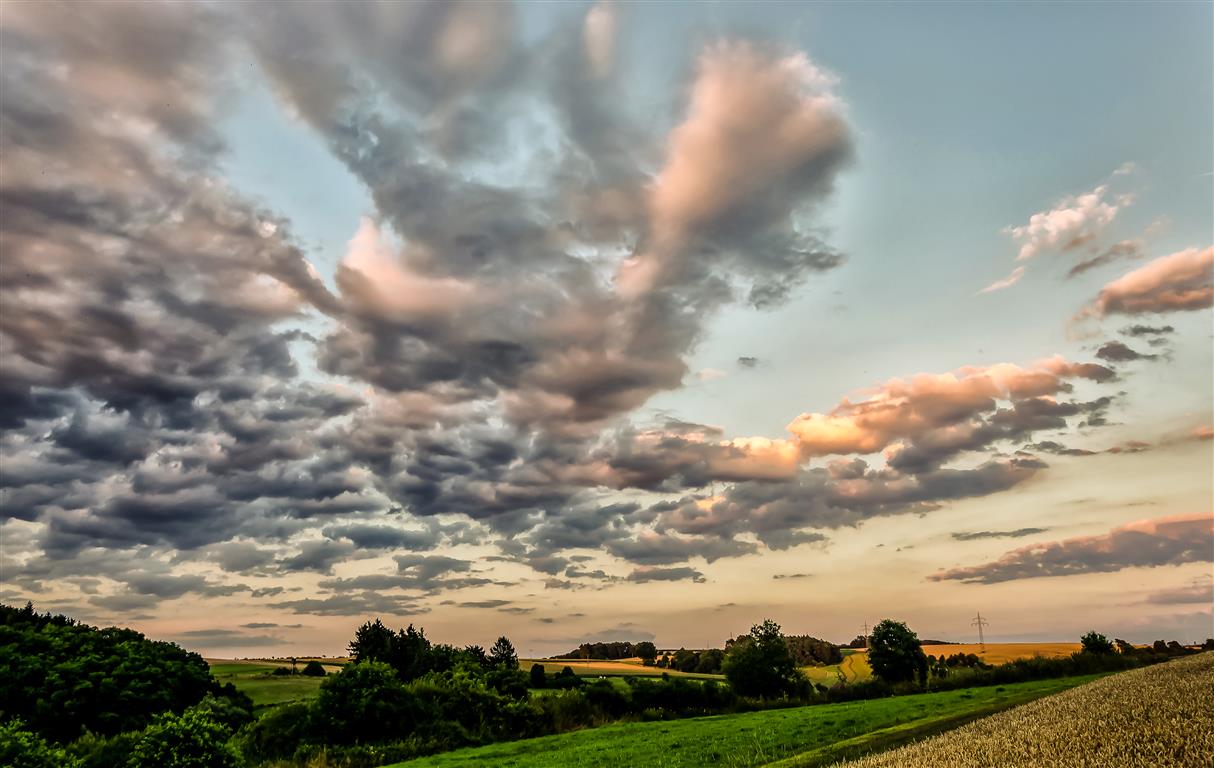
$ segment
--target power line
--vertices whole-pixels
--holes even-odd
[[[986,650],[984,636],[983,627],[989,625],[989,622],[981,617],[980,610],[970,624],[977,627],[979,632],[981,652],[984,654]]]

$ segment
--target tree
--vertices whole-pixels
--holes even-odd
[[[1106,654],[1110,654],[1114,652],[1114,644],[1105,636],[1092,630],[1081,637],[1082,652],[1101,655]]]
[[[323,677],[327,674],[322,664],[317,660],[314,659],[307,662],[302,671],[301,674],[305,676],[318,677]]]
[[[723,663],[723,672],[738,695],[762,698],[774,698],[794,693],[804,685],[804,679],[797,667],[777,623],[767,619],[751,628],[749,635],[731,644]]]
[[[646,641],[638,643],[635,647],[636,655],[640,658],[644,666],[654,666],[657,653],[656,647],[653,642]]]
[[[530,687],[540,689],[547,687],[547,680],[545,668],[542,664],[536,663],[531,667],[529,676]]]
[[[348,648],[352,661],[356,663],[364,661],[382,661],[386,662],[391,658],[395,634],[377,617],[373,622],[368,622],[359,627],[356,631],[354,640],[349,643]]]
[[[878,623],[874,628],[869,638],[868,660],[874,674],[889,683],[904,682],[918,678],[921,685],[925,684],[927,672],[927,660],[916,633],[910,630],[905,623],[886,619]]]
[[[507,669],[517,669],[519,665],[516,650],[506,636],[500,636],[491,648],[488,655],[489,661],[492,666]]]
[[[328,676],[322,684],[312,712],[319,730],[329,744],[374,743],[406,738],[418,722],[430,719],[424,716],[422,703],[400,678],[394,668],[382,662],[367,661],[345,666],[338,674]]]
[[[14,720],[0,725],[0,764],[14,768],[73,768],[79,764],[75,759],[66,754],[62,748],[49,744],[38,735],[23,728],[20,721]]]

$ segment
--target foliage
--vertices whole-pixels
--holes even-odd
[[[1110,654],[1114,652],[1114,645],[1107,637],[1092,630],[1081,637],[1082,652],[1096,654]]]
[[[11,720],[0,725],[0,765],[12,768],[74,768],[80,764],[74,757],[70,756],[60,747],[49,744],[39,735],[24,728],[19,720]]]
[[[868,660],[874,674],[889,683],[896,683],[910,681],[918,677],[921,685],[926,683],[927,667],[927,659],[922,649],[917,635],[907,627],[905,623],[884,619],[873,628],[869,643]]]
[[[323,677],[327,675],[327,673],[322,664],[316,660],[310,660],[304,667],[301,672],[302,675],[312,677]]]
[[[242,752],[253,761],[260,761],[290,758],[309,737],[313,732],[310,705],[305,703],[291,703],[271,708],[241,733],[239,739]]]
[[[0,720],[20,717],[28,729],[51,741],[68,742],[87,730],[102,736],[143,729],[159,712],[182,712],[209,693],[238,698],[242,695],[215,682],[204,659],[171,643],[151,641],[133,630],[112,627],[99,629],[79,623],[67,617],[36,613],[31,604],[22,609],[0,605]]]
[[[798,666],[806,666],[816,664],[839,664],[842,660],[843,656],[838,646],[830,642],[806,635],[799,636],[789,636],[785,638],[794,659]]]
[[[238,768],[242,764],[238,753],[229,740],[232,731],[223,723],[216,720],[213,711],[205,706],[195,706],[179,715],[168,713],[159,716],[134,742],[131,754],[126,763],[127,768]]]
[[[723,664],[723,672],[735,691],[740,695],[761,698],[774,698],[794,694],[807,688],[808,683],[798,669],[777,623],[769,619],[752,627],[749,636],[734,642],[725,657]]]

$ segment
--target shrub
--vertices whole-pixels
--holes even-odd
[[[0,724],[0,765],[12,768],[65,768],[78,766],[79,762],[73,757],[67,755],[63,749],[49,744],[37,734],[25,729],[20,721],[12,720],[5,724]]]
[[[304,667],[301,674],[305,676],[316,677],[323,677],[327,675],[327,673],[322,664],[316,660],[310,660]]]
[[[291,703],[274,707],[260,717],[241,733],[240,740],[243,753],[252,760],[258,762],[269,760],[290,758],[308,738],[311,732],[311,716],[309,705],[305,703]]]
[[[291,668],[280,666],[274,668],[271,673],[274,676],[289,676],[295,673]]]
[[[205,708],[192,708],[179,715],[163,714],[136,739],[126,768],[238,768],[242,764],[239,755],[229,740],[231,732],[226,726],[214,720]]]
[[[552,732],[562,732],[579,728],[592,724],[595,712],[585,694],[578,690],[562,690],[539,698],[538,702],[544,719]]]

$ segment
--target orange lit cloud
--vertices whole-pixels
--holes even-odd
[[[1130,315],[1204,309],[1214,304],[1214,245],[1203,249],[1191,248],[1159,258],[1109,283],[1103,288],[1093,304],[1081,314],[1101,317],[1112,314]]]

